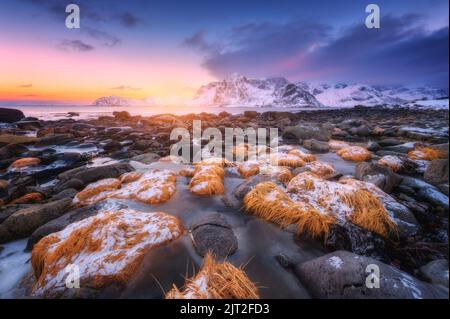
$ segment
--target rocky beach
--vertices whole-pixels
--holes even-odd
[[[448,229],[449,197],[448,109],[355,107],[346,109],[289,111],[246,111],[236,115],[226,112],[177,115],[167,114],[141,116],[122,111],[96,118],[82,119],[74,112],[59,120],[30,117],[17,110],[0,108],[0,298],[301,298],[448,298]],[[218,128],[223,134],[226,128],[278,128],[278,150],[264,149],[269,161],[230,162],[214,158],[197,163],[182,163],[170,154],[172,129],[183,128],[192,132],[193,120],[201,120],[202,128]],[[70,264],[78,267],[80,288],[68,288],[65,270]],[[369,265],[376,265],[379,272],[379,289],[366,285]],[[235,145],[246,153],[248,145]],[[269,159],[277,153],[277,162]]]

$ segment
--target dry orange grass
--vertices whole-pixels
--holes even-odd
[[[391,155],[386,155],[388,156],[384,156],[378,160],[378,164],[389,167],[392,171],[396,172],[402,167],[403,163],[402,159],[399,158],[399,157]]]
[[[350,146],[349,144],[343,141],[337,140],[330,140],[328,143],[328,147],[329,145],[330,149],[335,151],[339,150],[343,148],[346,148]]]
[[[288,195],[273,182],[264,182],[259,184],[245,196],[243,201],[245,210],[265,220],[276,224],[283,227],[296,223],[301,213],[298,206]]]
[[[292,154],[276,153],[271,156],[271,163],[272,165],[285,166],[293,168],[302,167],[305,165],[305,161],[301,159],[301,158],[297,156]]]
[[[261,166],[257,163],[253,163],[243,162],[245,163],[241,163],[238,167],[238,171],[244,179],[252,176],[255,175],[259,174],[260,171],[259,166]]]
[[[134,171],[126,173],[125,173],[120,176],[119,179],[121,183],[128,183],[133,182],[141,178],[143,174],[142,172]]]
[[[202,267],[198,274],[191,279],[186,279],[186,283],[182,292],[174,285],[172,289],[165,295],[166,299],[259,299],[259,294],[258,289],[252,281],[246,275],[242,268],[238,268],[227,262],[217,263],[214,259],[211,254],[206,254]]]
[[[371,152],[364,148],[360,146],[348,146],[350,147],[342,148],[335,153],[343,159],[349,161],[360,162],[370,160],[372,156]]]
[[[64,290],[64,275],[66,267],[73,263],[80,267],[81,284],[98,289],[114,283],[123,284],[127,282],[139,267],[146,252],[181,236],[184,231],[183,226],[178,218],[160,212],[152,213],[113,211],[115,212],[102,212],[97,215],[73,224],[61,231],[47,236],[40,240],[34,247],[32,251],[31,262],[36,280],[32,290],[32,295],[51,297]]]
[[[300,217],[296,224],[296,229],[298,234],[305,234],[312,238],[326,238],[330,230],[330,227],[334,224],[336,224],[336,220],[334,216],[328,214],[324,214],[313,208],[307,211],[303,212]]]
[[[81,205],[85,205],[94,204],[107,198],[126,199],[134,199],[149,204],[159,204],[168,201],[176,191],[176,173],[169,170],[163,170],[156,169],[145,172],[131,172],[123,174],[117,179],[113,178],[105,179],[89,184],[86,188],[77,194],[74,199],[74,204]]]
[[[356,225],[376,233],[384,237],[388,237],[389,233],[397,231],[397,226],[393,223],[379,198],[367,190],[363,189],[359,189],[353,192],[343,195],[342,198],[347,205],[353,208],[354,212],[350,217],[350,221]]]
[[[121,183],[119,179],[113,178],[109,178],[107,179],[103,179],[96,182],[90,184],[83,190],[76,195],[76,199],[81,202],[83,202],[90,198],[91,198],[103,192],[117,189],[120,187]]]
[[[17,169],[22,168],[34,166],[40,165],[41,161],[39,158],[35,158],[29,157],[27,158],[22,158],[15,161],[11,164],[11,168]]]
[[[293,177],[291,172],[288,168],[284,167],[276,167],[278,168],[274,171],[273,175],[284,184],[286,185],[292,178]]]
[[[275,184],[271,182],[265,182],[258,185],[244,197],[244,206],[246,210],[254,215],[283,227],[295,224],[297,233],[306,235],[312,238],[322,238],[328,234],[331,225],[337,222],[333,216],[321,213],[307,203],[299,203],[293,200],[281,189]]]
[[[225,190],[223,182],[223,178],[225,173],[223,168],[221,166],[212,164],[204,165],[198,164],[195,169],[194,174],[191,180],[189,185],[190,191],[194,194],[202,196],[210,196],[223,194]]]
[[[308,163],[306,166],[311,172],[318,176],[326,179],[334,175],[336,172],[333,166],[330,164],[317,161],[313,161],[315,162]]]
[[[195,168],[191,167],[184,167],[177,173],[181,176],[188,177],[193,177],[195,172]]]
[[[300,158],[305,162],[311,162],[316,161],[316,157],[314,154],[310,154],[302,151],[298,149],[293,149],[288,152],[288,154],[294,155],[299,157]]]
[[[431,148],[432,147],[416,147],[415,149],[409,152],[408,153],[408,158],[411,160],[424,160],[431,161],[437,159],[439,159],[443,157],[443,152],[439,150]]]
[[[379,193],[368,188],[363,184],[348,179],[338,183],[324,180],[310,172],[304,172],[293,178],[287,186],[288,193],[271,182],[260,183],[244,197],[244,206],[246,211],[267,221],[275,223],[281,227],[285,227],[292,224],[296,225],[297,234],[304,234],[313,238],[325,238],[329,232],[331,226],[341,220],[346,219],[356,225],[385,237],[397,232],[397,226],[391,219],[384,206]]]
[[[10,202],[10,204],[19,204],[34,203],[38,203],[42,201],[43,201],[44,197],[41,193],[33,192],[35,193],[30,193],[25,195]]]

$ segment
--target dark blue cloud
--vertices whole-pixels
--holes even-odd
[[[59,42],[58,47],[62,50],[67,51],[71,51],[86,52],[94,50],[94,48],[92,45],[82,42],[84,41],[78,40],[72,40],[64,39]]]
[[[373,84],[429,84],[448,88],[448,27],[431,32],[426,30],[420,17],[416,15],[405,15],[400,17],[384,16],[381,21],[381,29],[367,29],[363,23],[338,30],[324,24],[307,22],[300,20],[284,24],[263,23],[243,25],[233,28],[217,42],[208,42],[204,31],[185,39],[184,44],[200,50],[204,53],[204,66],[214,75],[221,78],[233,73],[238,72],[253,76],[269,76],[276,75],[285,76],[293,80],[339,81],[363,82]]]

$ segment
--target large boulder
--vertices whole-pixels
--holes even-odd
[[[96,181],[102,179],[111,178],[115,178],[127,172],[134,170],[130,164],[126,163],[120,163],[116,164],[96,167],[90,167],[88,168],[84,166],[73,169],[57,175],[62,184],[71,179],[76,179],[80,181],[85,185]]]
[[[68,212],[61,216],[46,223],[38,228],[33,232],[28,240],[26,249],[31,250],[36,243],[42,238],[48,235],[59,231],[63,229],[67,226],[73,223],[95,215],[103,206],[103,203],[98,203],[96,204],[87,206],[76,209]]]
[[[150,164],[159,160],[160,156],[158,154],[150,152],[151,153],[146,153],[138,155],[135,156],[131,158],[131,160],[143,163],[144,164]]]
[[[46,204],[41,204],[31,205],[30,207],[19,210],[7,218],[1,225],[12,235],[14,239],[23,238],[32,234],[37,228],[53,219],[57,218],[66,212],[70,207],[73,199],[66,198],[58,201],[54,201]]]
[[[283,131],[283,137],[288,138],[297,138],[298,140],[302,140],[313,139],[321,141],[327,141],[331,139],[333,128],[326,125],[299,124],[295,126],[287,126]]]
[[[424,176],[425,181],[431,184],[436,185],[442,184],[444,183],[448,183],[449,179],[449,160],[447,159],[438,159],[430,162],[430,163],[425,171]]]
[[[255,175],[247,179],[233,190],[233,195],[238,199],[243,199],[247,193],[251,191],[257,184],[270,181],[280,185],[282,185],[282,183],[274,176],[268,175],[264,175],[258,174],[260,175]]]
[[[9,159],[20,155],[28,151],[28,148],[22,145],[18,144],[9,144],[0,148],[0,159]]]
[[[19,121],[25,117],[22,111],[15,109],[4,108],[0,108],[0,122],[7,123],[13,123]]]
[[[448,288],[449,286],[449,264],[448,260],[444,259],[439,259],[430,262],[420,268],[420,272],[423,278],[428,281],[434,284],[439,284],[444,286]]]
[[[322,153],[326,153],[330,150],[329,146],[327,142],[319,141],[315,139],[309,139],[303,141],[303,146],[309,150],[316,152]]]
[[[209,215],[194,223],[191,228],[192,240],[195,248],[199,255],[204,256],[209,252],[210,252],[214,255],[216,259],[223,259],[237,251],[238,245],[237,239],[231,227],[222,215],[217,213]]]
[[[380,165],[376,163],[366,162],[361,162],[356,166],[355,171],[355,177],[360,180],[374,183],[381,189],[387,193],[391,193],[395,186],[397,186],[401,179],[398,175],[392,172],[392,170],[385,166]]]
[[[423,299],[448,298],[448,290],[441,286],[433,285],[423,282],[392,266],[383,263],[375,259],[358,255],[345,251],[337,251],[295,266],[294,267],[294,272],[300,279],[314,297],[318,298],[343,299],[341,298],[358,299],[372,298],[379,299]],[[380,270],[377,276],[375,269]],[[375,285],[378,280],[379,286]]]

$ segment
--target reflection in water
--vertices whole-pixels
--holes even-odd
[[[28,239],[24,239],[5,244],[3,245],[4,249],[0,253],[0,298],[15,298],[14,289],[25,275],[32,269],[29,260],[31,254],[24,251]]]
[[[129,200],[116,200],[132,208],[144,211],[161,211],[180,217],[187,231],[184,237],[168,245],[154,250],[146,254],[141,268],[122,293],[122,298],[163,298],[164,292],[171,289],[173,284],[183,286],[185,276],[191,277],[201,266],[202,259],[195,251],[191,242],[188,231],[192,223],[209,214],[220,212],[232,227],[238,240],[239,248],[235,254],[228,257],[228,261],[238,266],[246,264],[245,269],[248,276],[260,288],[261,298],[310,298],[309,294],[296,277],[280,265],[274,257],[281,253],[295,257],[297,261],[302,262],[326,254],[320,245],[296,238],[293,233],[285,231],[274,225],[240,211],[240,203],[233,199],[232,190],[244,180],[227,173],[225,180],[226,195],[222,196],[202,197],[193,195],[188,188],[188,178],[177,177],[177,191],[170,201],[160,205],[148,205]],[[4,249],[0,254],[0,297],[10,297],[13,289],[31,269],[29,262],[30,253],[23,253],[26,243],[26,239],[6,244]],[[319,160],[332,163],[341,174],[353,174],[355,164],[344,161],[332,153],[318,155]],[[164,168],[179,169],[182,165],[167,163],[156,163],[146,165],[133,162],[138,170],[153,168]],[[224,204],[224,197],[228,198],[228,202],[234,202],[233,207]]]

